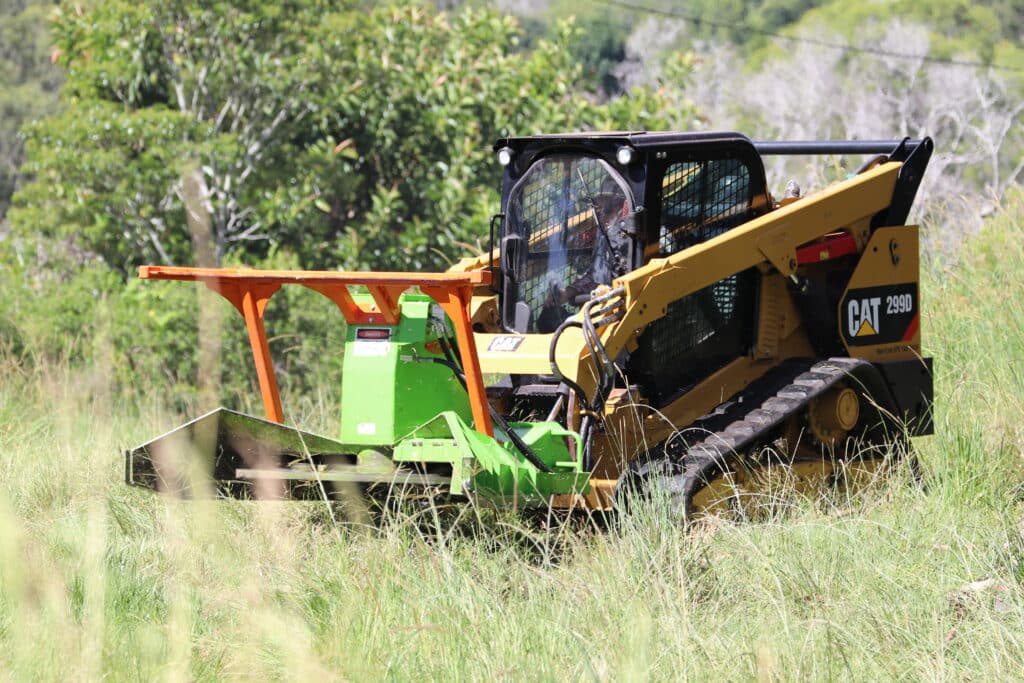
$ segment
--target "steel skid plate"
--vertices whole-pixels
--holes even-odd
[[[236,497],[278,498],[285,494],[285,483],[279,479],[261,479],[254,481],[239,476],[239,470],[277,470],[297,462],[316,460],[354,461],[354,455],[339,442],[224,408],[218,408],[138,447],[126,451],[126,483],[184,497],[206,497],[217,494]]]

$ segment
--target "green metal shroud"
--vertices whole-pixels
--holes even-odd
[[[335,440],[221,408],[126,452],[126,479],[129,484],[186,495],[197,495],[196,476],[209,477],[219,495],[234,497],[276,496],[311,490],[314,494],[350,483],[438,486],[449,494],[484,498],[499,504],[544,505],[553,495],[589,492],[588,474],[582,470],[580,436],[556,423],[512,423],[508,425],[551,471],[543,472],[527,460],[498,428],[494,439],[472,428],[468,397],[456,372],[450,324],[440,308],[427,295],[402,294],[400,323],[396,325],[351,325],[348,331],[344,362],[340,439]]]

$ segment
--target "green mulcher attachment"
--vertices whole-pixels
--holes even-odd
[[[473,282],[461,282],[482,274],[430,276],[404,274],[285,272],[142,267],[143,278],[199,280],[230,300],[246,318],[268,420],[220,408],[126,452],[126,483],[190,498],[214,494],[227,497],[267,499],[343,496],[359,484],[385,490],[430,487],[443,494],[484,499],[497,504],[541,507],[556,495],[589,493],[588,475],[583,470],[579,435],[554,422],[506,423],[489,410],[466,312]],[[337,302],[349,323],[344,359],[340,437],[335,439],[309,433],[281,423],[280,404],[261,319],[266,301],[282,283],[295,282],[319,291]],[[349,285],[366,285],[369,294],[348,293]],[[403,292],[415,284],[425,293]]]

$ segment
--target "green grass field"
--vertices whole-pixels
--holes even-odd
[[[612,532],[564,526],[545,532],[508,517],[453,525],[402,519],[370,532],[336,526],[323,504],[175,502],[123,486],[121,452],[183,419],[160,408],[160,386],[143,405],[118,397],[107,379],[114,360],[99,349],[88,372],[49,365],[27,369],[8,358],[0,372],[0,679],[221,680],[225,679],[664,680],[985,680],[1019,678],[1024,668],[1024,209],[1020,203],[967,243],[957,265],[931,267],[924,281],[924,340],[936,367],[936,435],[916,441],[924,476],[919,485],[903,471],[856,494],[791,499],[765,522],[709,520],[684,530],[651,516],[629,520]],[[305,424],[326,433],[333,416],[323,407],[309,410]]]

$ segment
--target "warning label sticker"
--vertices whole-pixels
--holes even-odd
[[[840,327],[847,346],[877,345],[912,340],[916,334],[918,319],[918,283],[901,284],[848,290],[840,306],[841,319]]]
[[[392,345],[390,341],[375,341],[357,340],[349,343],[353,355],[361,357],[382,357],[388,355],[391,349]]]

